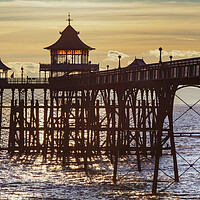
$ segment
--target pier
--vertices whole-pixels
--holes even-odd
[[[63,164],[69,164],[72,157],[82,161],[86,170],[88,160],[98,155],[106,155],[114,165],[113,177],[113,181],[117,183],[117,169],[118,159],[128,154],[135,155],[137,162],[138,170],[141,171],[141,155],[150,155],[156,158],[153,183],[152,192],[156,193],[159,166],[159,159],[163,151],[171,152],[174,165],[174,179],[178,181],[178,172],[174,140],[173,127],[172,112],[175,93],[180,85],[190,86],[199,85],[199,78],[200,58],[189,59],[153,64],[131,68],[124,68],[107,71],[91,72],[83,74],[58,77],[53,77],[46,79],[1,79],[0,87],[1,89],[1,119],[5,109],[9,110],[10,121],[8,128],[1,125],[1,129],[8,129],[9,133],[8,150],[11,155],[18,153],[20,154],[41,153],[45,156],[48,154],[55,154],[62,159]],[[4,102],[4,92],[9,90],[11,97],[11,102]],[[167,129],[163,128],[163,122],[167,119],[170,125]],[[39,90],[42,95],[39,100],[36,96]],[[169,142],[170,145],[165,145]]]
[[[61,38],[54,44],[46,48],[51,50],[51,64],[40,64],[40,71],[45,73],[45,78],[0,78],[0,130],[6,129],[9,133],[8,144],[6,148],[11,155],[18,154],[34,154],[38,153],[42,154],[44,158],[48,155],[55,155],[62,160],[62,165],[68,165],[74,161],[83,165],[86,173],[88,169],[88,162],[101,155],[107,156],[113,166],[113,182],[117,184],[117,179],[118,161],[125,156],[134,154],[138,171],[142,170],[141,156],[148,156],[155,157],[154,174],[152,189],[154,195],[157,191],[159,164],[159,160],[164,151],[172,155],[174,181],[178,182],[179,178],[174,137],[178,135],[173,133],[173,109],[175,94],[179,87],[186,86],[200,86],[200,58],[195,58],[148,64],[143,63],[141,64],[133,63],[126,67],[111,70],[99,71],[99,64],[93,64],[88,61],[88,53],[92,48],[84,44],[76,42],[79,49],[75,49],[70,46],[71,50],[67,47],[60,47],[59,41],[63,41],[66,34],[77,34],[70,24],[61,34]],[[5,113],[9,118],[9,123],[6,127],[3,123],[2,117]],[[167,121],[169,125],[166,129],[163,123]],[[51,73],[48,77],[46,73]]]

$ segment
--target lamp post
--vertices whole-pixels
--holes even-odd
[[[159,61],[161,64],[162,60],[162,49],[163,51],[162,47],[159,48],[160,54],[160,61]]]
[[[121,60],[121,55],[118,56],[119,60],[119,70],[121,67],[121,63],[120,58]]]
[[[24,69],[25,68],[21,67],[21,78],[23,84],[23,79]]]

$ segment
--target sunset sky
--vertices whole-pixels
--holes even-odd
[[[86,44],[97,49],[90,52],[90,58],[93,63],[100,63],[101,69],[105,69],[109,63],[111,69],[118,67],[117,54],[109,52],[119,52],[122,56],[122,66],[126,66],[135,59],[135,55],[138,59],[143,57],[146,63],[157,62],[159,53],[158,49],[161,45],[163,49],[163,60],[169,60],[169,55],[173,55],[174,59],[180,59],[200,56],[200,4],[199,0],[187,1],[179,0],[175,1],[159,0],[143,0],[139,1],[131,0],[103,0],[83,0],[79,1],[75,0],[71,1],[57,0],[0,0],[0,57],[5,64],[10,67],[15,73],[15,77],[20,75],[20,70],[23,65],[24,69],[24,76],[34,77],[38,76],[38,71],[39,63],[50,63],[49,51],[42,49],[56,41],[60,36],[59,31],[62,31],[68,24],[66,21],[69,11],[71,13],[72,25],[80,34],[79,36]],[[192,100],[197,93],[196,90],[190,90],[190,92],[182,93],[188,98]]]
[[[144,59],[147,63],[158,62],[158,49],[161,45],[164,50],[164,60],[169,60],[169,55],[173,55],[174,59],[200,56],[200,4],[199,0],[187,1],[141,0],[143,1],[127,0],[113,0],[107,1],[97,0],[90,1],[88,0],[74,1],[51,0],[0,0],[0,59],[14,70],[17,76],[22,64],[25,68],[25,74],[32,76],[38,75],[38,63],[48,63],[50,60],[49,52],[43,48],[53,43],[60,37],[59,32],[63,30],[68,24],[66,21],[69,11],[73,20],[72,25],[80,33],[79,37],[87,44],[97,49],[90,52],[90,58],[93,63],[100,63],[101,69],[106,69],[106,65],[110,64],[110,68],[116,68],[118,64],[117,59],[117,54],[110,54],[111,51],[116,51],[122,54],[122,66],[127,66],[135,57]]]

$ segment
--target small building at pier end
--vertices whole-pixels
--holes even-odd
[[[70,15],[68,15],[68,26],[61,32],[60,33],[61,35],[59,39],[53,44],[49,46],[44,48],[50,51],[51,60],[51,64],[40,64],[40,73],[44,71],[46,77],[48,72],[50,77],[55,77],[59,76],[68,75],[71,73],[81,73],[95,71],[99,71],[99,64],[92,64],[89,60],[89,51],[93,50],[95,49],[87,45],[82,41],[81,40],[78,35],[79,33],[72,27],[70,23],[72,20],[70,19]]]
[[[12,70],[4,64],[1,60],[1,57],[0,59],[0,78],[7,78],[8,74],[8,70]]]

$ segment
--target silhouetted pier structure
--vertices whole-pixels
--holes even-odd
[[[153,186],[153,193],[156,193],[158,172],[159,166],[159,159],[163,151],[168,151],[172,154],[174,165],[174,176],[176,181],[178,181],[178,173],[174,141],[172,113],[175,93],[180,85],[184,85],[188,86],[199,85],[200,81],[200,58],[188,59],[147,65],[130,68],[124,68],[107,71],[103,71],[58,77],[52,77],[48,79],[1,79],[0,85],[1,91],[1,117],[4,108],[10,107],[9,139],[8,150],[11,154],[18,153],[30,153],[55,154],[63,159],[63,164],[69,163],[72,156],[78,159],[83,159],[85,168],[87,168],[87,161],[94,156],[103,154],[108,156],[114,166],[113,182],[116,182],[117,167],[118,159],[124,155],[131,154],[136,155],[139,172],[141,169],[140,155],[151,155],[156,157]],[[2,100],[4,92],[6,89],[11,91],[12,97],[10,104],[6,102],[5,106]],[[43,101],[35,99],[35,93],[42,88],[43,92]],[[163,124],[166,119],[169,123],[169,128],[163,128]],[[166,145],[168,141],[170,145]]]
[[[88,57],[88,52],[93,49],[82,42],[78,37],[78,33],[70,26],[70,20],[67,28],[61,34],[61,38],[54,44],[48,47],[51,52],[51,64],[41,64],[39,69],[45,73],[45,78],[0,78],[0,114],[1,124],[0,129],[9,129],[8,150],[12,156],[16,153],[25,154],[42,153],[46,158],[47,154],[56,155],[61,159],[63,164],[66,165],[76,158],[76,162],[82,162],[86,171],[88,166],[88,162],[99,155],[104,155],[108,157],[113,165],[113,180],[115,184],[117,180],[117,167],[119,159],[126,155],[134,155],[137,162],[138,171],[141,171],[141,156],[150,156],[155,157],[155,162],[152,192],[156,193],[157,188],[159,165],[159,160],[162,155],[163,151],[168,151],[172,156],[174,171],[174,181],[179,182],[177,162],[174,139],[173,126],[173,107],[175,94],[179,87],[183,85],[188,86],[200,85],[200,58],[196,58],[150,64],[146,64],[142,62],[122,68],[104,71],[98,71],[99,66],[89,62]],[[4,111],[10,114],[9,125],[6,127],[2,125],[2,115]],[[7,89],[11,95],[11,101],[4,100],[4,93]],[[42,92],[41,99],[36,98],[38,91]],[[169,126],[165,129],[164,124],[167,120]],[[46,73],[50,73],[50,77],[46,78]],[[77,71],[80,74],[72,74]],[[73,40],[68,39],[69,35]],[[72,45],[70,41],[74,41]]]

